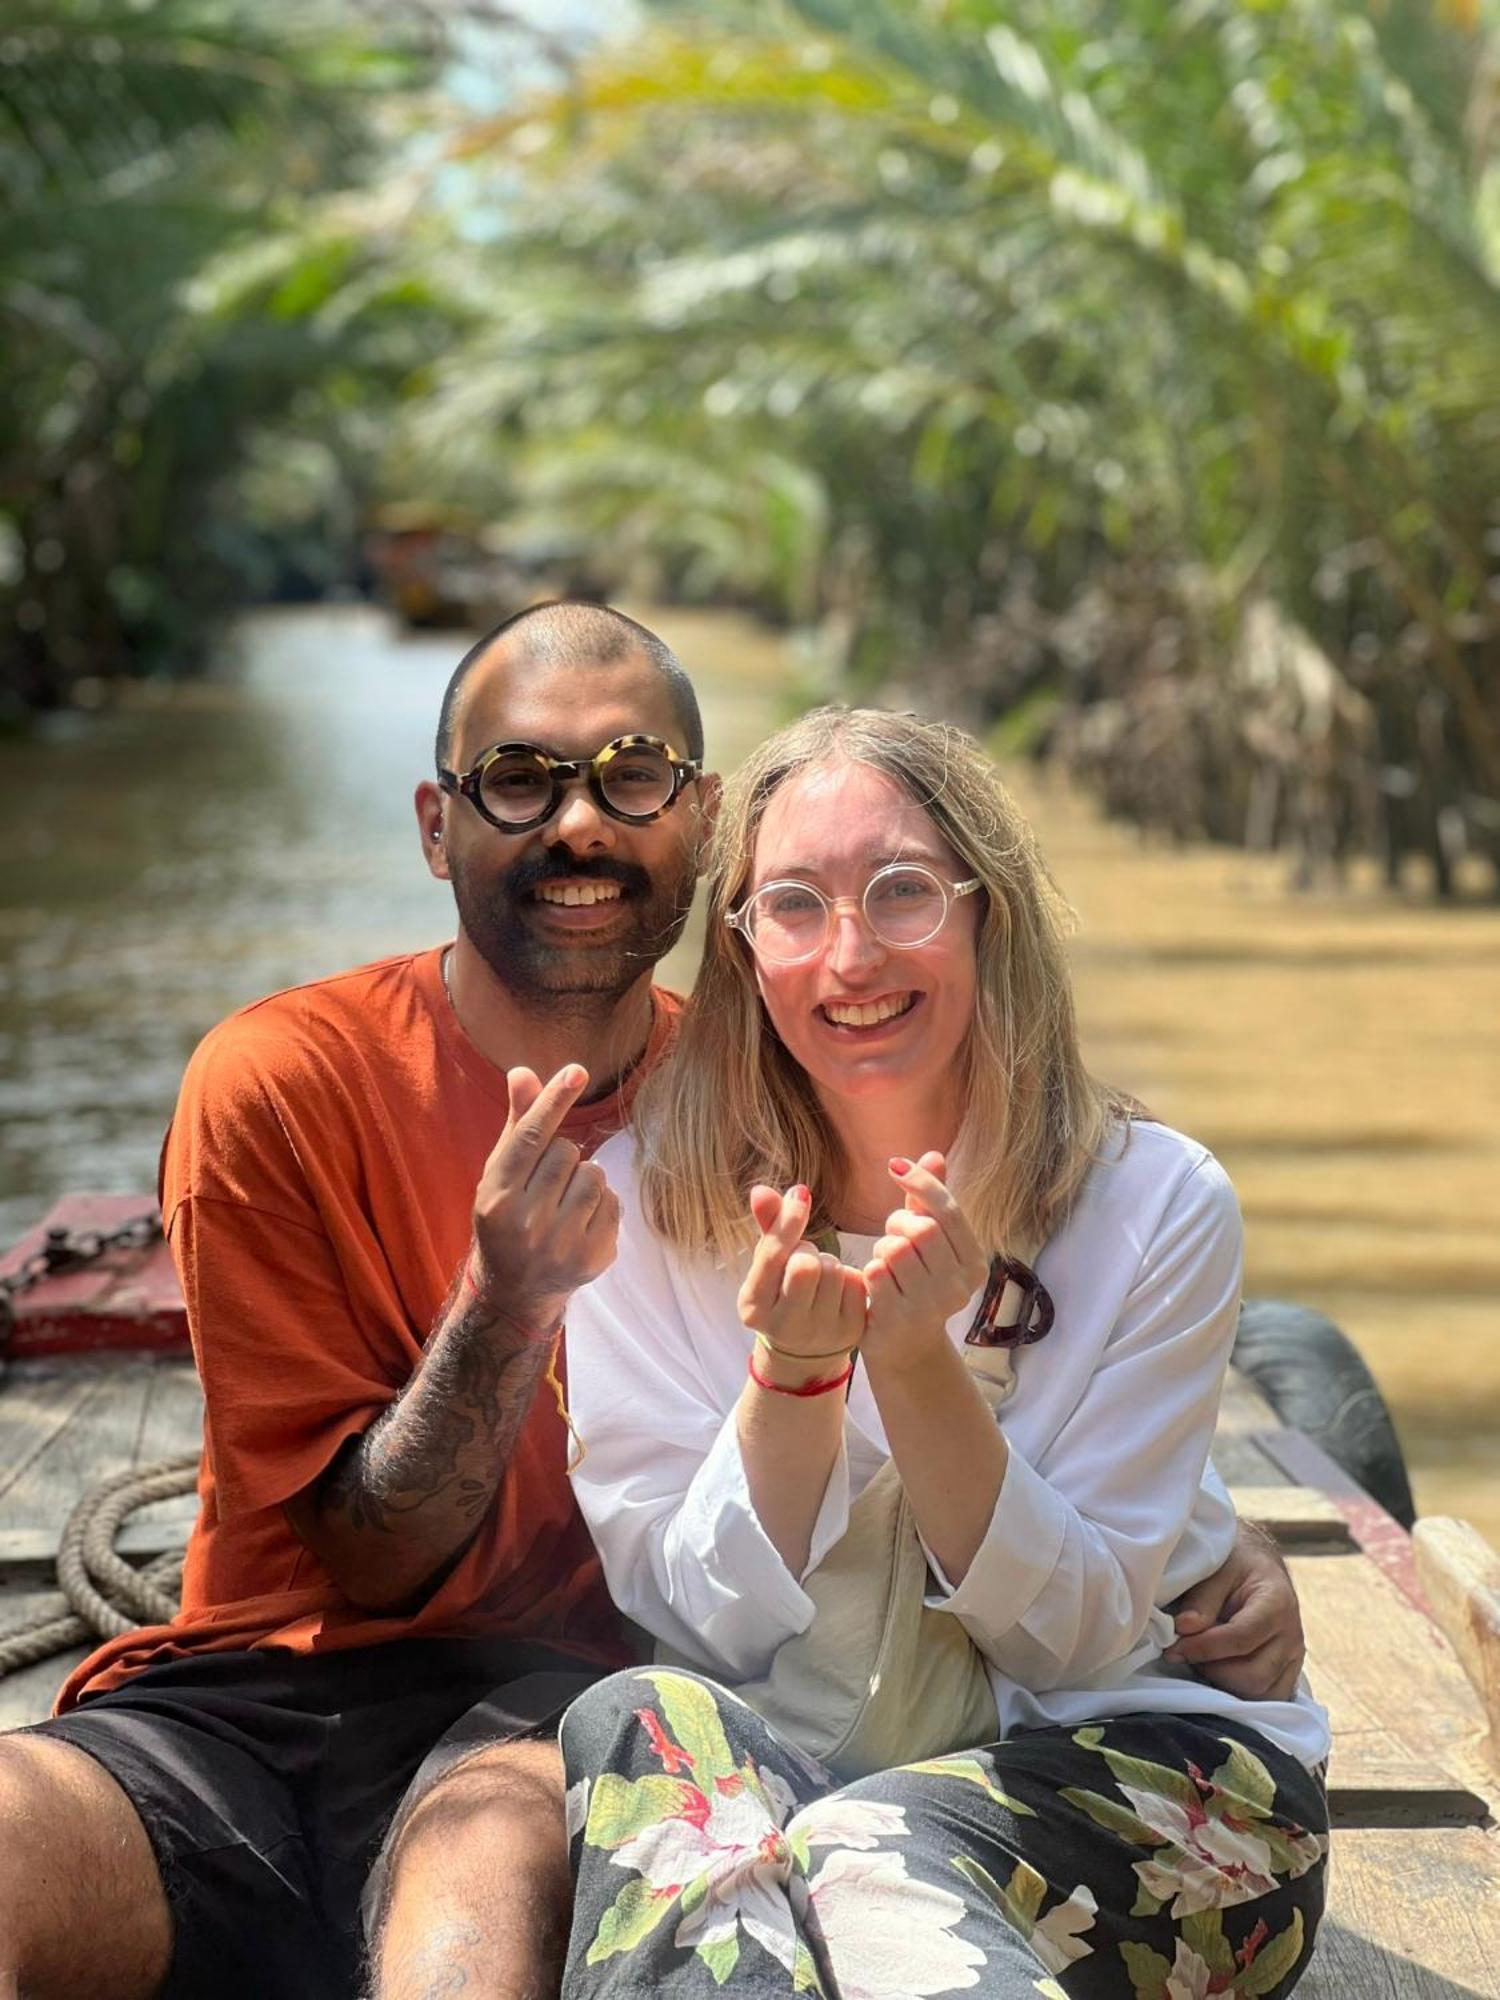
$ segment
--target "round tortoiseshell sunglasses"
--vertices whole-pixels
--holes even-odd
[[[683,758],[665,740],[641,733],[614,738],[589,759],[557,759],[533,744],[504,742],[485,750],[463,775],[439,768],[438,783],[445,792],[468,799],[481,816],[500,831],[515,834],[536,830],[558,811],[568,786],[583,780],[603,813],[632,827],[648,824],[668,811],[687,785],[702,775],[701,761]]]

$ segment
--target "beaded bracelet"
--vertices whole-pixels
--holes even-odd
[[[816,1397],[845,1386],[853,1377],[855,1362],[851,1351],[849,1364],[840,1375],[795,1386],[782,1385],[769,1379],[756,1368],[753,1351],[747,1362],[749,1376],[758,1386],[773,1393],[800,1398]]]

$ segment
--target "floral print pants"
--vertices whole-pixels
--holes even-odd
[[[637,1668],[604,1680],[573,1703],[562,1724],[576,1903],[563,2000],[612,2000],[629,1995],[822,1996],[822,2000],[911,2000],[976,1990],[986,2000],[1181,2000],[1289,1994],[1308,1959],[1322,1906],[1328,1818],[1318,1779],[1252,1731],[1215,1718],[1128,1714],[1085,1727],[1037,1729],[985,1748],[895,1769],[840,1787],[736,1697],[707,1679],[675,1669]]]

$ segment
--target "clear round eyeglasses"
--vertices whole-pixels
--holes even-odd
[[[790,878],[766,882],[724,920],[742,933],[761,960],[782,966],[813,959],[826,947],[832,935],[835,914],[841,908],[857,906],[870,933],[887,949],[912,949],[927,943],[942,930],[954,902],[982,887],[979,877],[951,884],[923,864],[898,862],[885,866],[872,875],[860,898],[830,898],[812,884]]]

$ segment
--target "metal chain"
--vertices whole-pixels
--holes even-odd
[[[13,1272],[0,1278],[0,1335],[14,1323],[14,1301],[48,1276],[85,1267],[115,1248],[145,1248],[163,1236],[160,1212],[153,1210],[111,1230],[71,1230],[65,1227],[49,1228],[43,1244]]]

